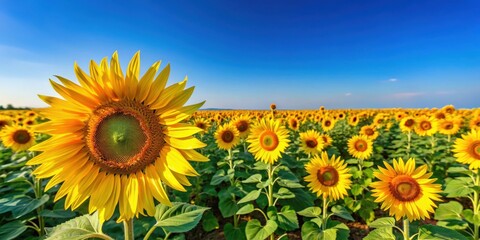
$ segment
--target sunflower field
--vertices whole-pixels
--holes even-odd
[[[106,57],[98,64],[91,61],[88,74],[75,64],[76,82],[62,77],[50,83],[61,97],[39,96],[49,107],[40,109],[0,111],[0,239],[225,239],[229,240],[300,239],[480,239],[480,109],[457,109],[450,104],[439,109],[357,109],[279,110],[273,103],[268,110],[199,110],[203,103],[185,105],[194,91],[194,87],[186,88],[187,80],[167,86],[170,69],[169,64],[160,70],[160,62],[155,63],[140,76],[140,53],[135,54],[124,73],[115,52],[110,61]]]

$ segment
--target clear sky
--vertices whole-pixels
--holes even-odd
[[[436,107],[453,104],[458,108],[480,107],[480,0],[383,1],[334,0],[328,1],[223,1],[126,1],[0,0],[0,105],[46,107],[36,94],[56,95],[47,80],[57,74],[74,80],[73,65],[75,61],[87,71],[90,59],[98,61],[117,50],[124,70],[135,52],[141,50],[142,74],[155,60],[162,60],[162,66],[171,63],[170,83],[178,82],[188,75],[190,86],[197,86],[190,103],[206,100],[205,108],[265,109],[273,102],[281,109],[316,109],[322,105],[329,108]]]

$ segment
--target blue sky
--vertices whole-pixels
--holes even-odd
[[[73,66],[74,60],[87,71],[90,59],[98,61],[117,50],[124,69],[135,52],[141,50],[142,74],[154,61],[162,60],[162,66],[171,63],[170,83],[178,82],[188,75],[190,86],[197,86],[190,103],[206,100],[205,108],[267,109],[272,102],[282,109],[316,109],[322,105],[328,108],[440,107],[451,103],[460,108],[480,107],[480,1],[473,0],[459,1],[434,0],[430,1],[224,1],[32,1],[1,0],[0,6],[0,105],[45,107],[36,94],[56,95],[47,80],[57,75],[74,79]]]

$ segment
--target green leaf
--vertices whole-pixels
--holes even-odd
[[[382,228],[378,228],[370,232],[363,240],[394,240],[396,239],[395,236],[392,231],[392,228],[384,227]]]
[[[236,229],[231,223],[226,223],[223,230],[224,230],[225,239],[228,240],[246,240],[245,231],[246,222],[242,222]]]
[[[263,162],[264,161],[256,161],[254,165],[254,168],[252,169],[257,170],[267,170],[268,168],[268,164]]]
[[[22,204],[21,205],[17,205],[13,210],[12,208],[12,213],[15,218],[19,218],[35,210],[39,207],[46,203],[49,199],[49,195],[45,194],[39,199],[34,199],[30,198]]]
[[[350,164],[358,164],[358,159],[349,159],[345,161],[347,162],[345,163]]]
[[[261,189],[257,189],[259,190],[253,190],[250,192],[244,197],[238,201],[238,204],[246,203],[247,202],[256,200],[260,195],[261,191]]]
[[[295,198],[295,194],[290,191],[289,189],[281,187],[278,191],[278,192],[273,194],[273,197],[280,199],[286,199]]]
[[[77,215],[73,212],[64,210],[46,210],[46,209],[41,211],[40,215],[44,217],[51,218],[71,218],[76,216]]]
[[[279,213],[274,206],[268,208],[267,214],[269,218],[270,219],[275,221],[278,223],[278,227],[282,229],[287,231],[291,231],[299,228],[298,220],[296,214],[294,210],[290,209],[290,206],[284,206]]]
[[[340,217],[347,220],[354,221],[355,221],[354,219],[348,211],[348,210],[344,208],[344,207],[340,205],[336,205],[331,208],[332,213],[336,216]]]
[[[65,239],[74,240],[78,240],[90,238],[94,238],[100,236],[107,236],[101,232],[101,224],[98,219],[98,213],[96,212],[92,215],[85,215],[72,219],[53,228],[49,233],[46,240],[61,240]]]
[[[260,182],[256,184],[256,188],[261,189],[265,188],[270,185],[272,181],[271,179],[267,179],[266,181],[260,181]]]
[[[278,185],[282,187],[291,188],[304,188],[304,185],[301,184],[295,181],[289,180],[281,179],[277,181]]]
[[[247,223],[245,231],[247,239],[248,240],[263,240],[270,236],[270,235],[274,233],[278,226],[276,222],[272,220],[267,220],[266,225],[262,226],[259,220],[255,219],[253,219]]]
[[[252,204],[248,204],[244,206],[238,210],[236,214],[239,215],[248,214],[254,211],[254,205]]]
[[[446,194],[447,192],[447,197],[453,198],[458,197],[465,197],[469,195],[469,194],[473,192],[473,190],[471,187],[471,182],[464,178],[458,178],[452,180],[448,182],[444,191]]]
[[[364,161],[363,164],[364,167],[368,168],[374,165],[374,163],[369,161]]]
[[[436,225],[448,228],[454,230],[463,230],[468,228],[468,224],[466,221],[453,219],[448,219],[446,220],[442,220],[438,221]]]
[[[219,184],[223,182],[228,180],[228,176],[225,175],[225,172],[222,168],[215,173],[210,182],[210,185],[214,185],[214,186]]]
[[[355,196],[361,195],[363,192],[363,187],[361,185],[357,184],[353,184],[351,190],[352,195]]]
[[[454,230],[439,226],[428,225],[424,225],[424,226],[419,227],[419,234],[418,239],[421,240],[425,239],[432,240],[449,240],[453,239],[458,240],[468,240],[465,236]]]
[[[161,204],[156,206],[155,218],[157,221],[155,226],[163,228],[166,231],[174,233],[180,233],[189,231],[195,227],[199,222],[204,212],[210,208],[186,204],[188,203],[173,202],[171,207]]]
[[[261,182],[262,176],[261,174],[255,174],[251,176],[250,177],[243,181],[241,182],[244,183],[256,183]]]
[[[301,231],[301,235],[303,240],[325,240],[348,239],[349,235],[349,231],[348,227],[344,224],[337,221],[327,221],[327,229],[323,232],[318,224],[312,221],[308,221],[303,224]]]
[[[309,192],[304,189],[300,188],[296,188],[294,189],[290,189],[291,192],[295,194],[295,198],[287,199],[281,199],[278,201],[279,205],[283,206],[290,205],[294,210],[299,211],[308,207],[313,206],[314,206],[314,200],[317,198]]]
[[[17,237],[24,232],[27,228],[26,224],[25,226],[21,221],[13,221],[5,224],[0,227],[0,239],[8,240],[13,239]]]
[[[212,211],[208,211],[203,215],[202,222],[202,227],[205,232],[209,232],[219,228],[219,223]]]
[[[447,203],[439,204],[439,205],[435,212],[434,219],[439,220],[445,220],[449,219],[462,220],[461,214],[463,209],[463,206],[459,203],[455,201],[451,201]]]
[[[447,172],[450,173],[456,173],[467,174],[467,175],[472,173],[472,171],[464,167],[452,167],[448,168]]]
[[[278,176],[280,179],[293,181],[297,182],[299,181],[295,174],[293,174],[287,167],[286,169],[282,169],[278,172]]]
[[[238,210],[239,208],[237,203],[234,197],[233,189],[230,188],[226,190],[221,190],[219,193],[219,201],[218,206],[221,213],[224,218],[230,217],[234,215]]]
[[[390,228],[394,226],[395,226],[395,219],[392,217],[384,217],[375,220],[369,224],[368,225],[369,227],[376,228]]]
[[[472,210],[473,209],[464,209],[462,213],[465,219],[466,220],[471,223],[475,225],[480,225],[480,216],[478,213],[476,216]]]
[[[297,212],[297,214],[301,215],[301,216],[313,218],[316,217],[320,217],[322,211],[320,207],[310,207],[306,208],[301,211]]]

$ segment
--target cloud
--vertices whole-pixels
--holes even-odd
[[[396,82],[399,80],[396,78],[391,78],[386,81],[388,82]]]
[[[344,96],[351,96],[353,94],[349,92],[344,94],[346,95]]]
[[[451,95],[455,93],[456,92],[450,91],[438,91],[434,93],[437,95]]]

